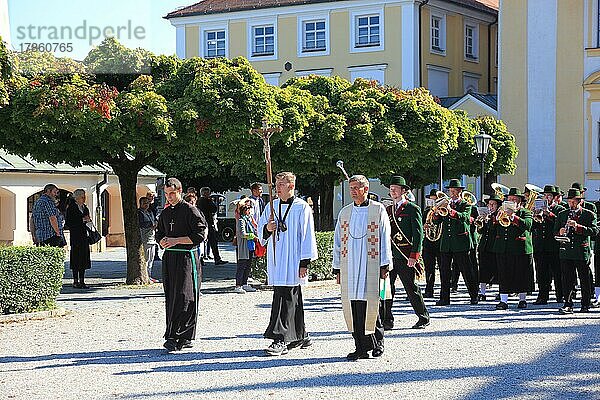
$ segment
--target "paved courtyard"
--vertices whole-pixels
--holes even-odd
[[[383,358],[346,362],[345,355],[352,350],[353,342],[344,325],[337,286],[331,282],[312,283],[304,292],[307,326],[314,340],[314,346],[276,358],[264,356],[262,349],[270,343],[261,337],[268,322],[272,291],[266,290],[240,295],[232,293],[235,264],[216,267],[210,262],[205,269],[200,309],[198,339],[194,348],[173,354],[163,352],[164,302],[160,283],[144,288],[124,287],[125,266],[123,249],[114,249],[101,254],[95,254],[87,292],[70,288],[70,270],[65,273],[65,285],[58,304],[73,312],[65,317],[0,325],[0,399],[183,399],[200,398],[241,399],[252,398],[281,399],[370,399],[388,397],[399,399],[600,399],[600,312],[566,317],[557,315],[558,305],[532,306],[524,310],[516,310],[516,299],[512,299],[509,311],[494,311],[494,300],[470,307],[465,288],[460,288],[450,307],[434,307],[429,300],[432,325],[422,332],[409,329],[416,320],[402,290],[395,305],[396,329],[387,333]],[[223,246],[224,259],[234,260],[232,248]]]

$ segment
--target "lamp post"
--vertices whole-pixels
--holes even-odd
[[[485,172],[484,168],[485,162],[485,157],[489,149],[489,147],[492,137],[486,134],[483,131],[479,134],[474,136],[475,144],[476,144],[477,152],[480,156],[481,164],[481,180],[480,184],[481,192],[481,199],[483,202],[484,188],[484,182]]]

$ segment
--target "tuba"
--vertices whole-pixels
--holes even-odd
[[[502,201],[508,194],[510,190],[507,186],[497,183],[492,183],[491,186],[495,193],[500,199]]]
[[[436,191],[437,198],[435,201],[435,205],[429,210],[427,214],[426,219],[424,226],[424,233],[427,239],[432,242],[438,241],[440,239],[442,230],[441,224],[434,224],[433,221],[436,211],[443,216],[448,215],[449,210],[448,207],[449,197],[445,193],[441,191]]]
[[[541,188],[535,185],[531,184],[526,184],[525,187],[529,192],[527,193],[525,203],[523,207],[531,211],[533,211],[535,203],[535,201],[544,190]]]
[[[468,191],[464,190],[461,194],[461,199],[466,202],[469,206],[472,206],[477,204],[477,200],[476,196],[472,193]]]

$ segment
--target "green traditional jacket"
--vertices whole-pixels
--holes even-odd
[[[406,258],[402,256],[401,251],[407,257],[419,260],[422,250],[424,236],[422,215],[420,207],[411,202],[407,202],[396,208],[395,204],[385,207],[390,219],[393,258],[406,263]],[[399,231],[401,229],[405,240],[401,241],[394,240],[395,236]]]
[[[589,261],[591,254],[591,244],[590,237],[597,236],[599,229],[596,220],[596,214],[587,209],[583,208],[575,213],[572,217],[578,225],[568,236],[571,242],[559,244],[560,248],[559,253],[560,259],[573,260]],[[564,210],[557,217],[554,227],[554,234],[558,235],[561,228],[565,226],[571,214],[571,210]]]
[[[496,222],[496,233],[492,250],[494,253],[518,255],[532,254],[533,250],[531,231],[533,221],[531,211],[521,207],[514,215],[514,219],[508,227],[504,227]]]
[[[424,236],[423,243],[423,248],[429,250],[435,251],[439,251],[440,245],[440,240],[434,241],[433,242],[429,240],[428,240],[426,236]],[[425,224],[428,212],[431,210],[431,207],[426,207],[422,215],[422,223]]]
[[[455,204],[451,202],[450,211],[446,217],[442,217],[438,215],[434,218],[434,223],[442,225],[442,229],[440,241],[440,252],[467,252],[473,248],[473,245],[470,232],[470,227],[471,207],[465,201],[461,200]]]
[[[479,236],[478,251],[481,252],[485,251],[488,252],[492,252],[493,244],[495,239],[496,231],[496,224],[495,218],[496,212],[490,216],[488,221],[483,224],[482,228],[478,230]]]
[[[551,253],[558,253],[559,249],[559,242],[554,239],[554,227],[558,214],[566,209],[560,205],[556,204],[549,208],[549,214],[544,217],[544,221],[540,223],[534,221],[532,225],[532,231],[533,249],[534,253],[550,252]]]
[[[583,208],[593,212],[595,214],[597,214],[597,209],[596,205],[592,202],[591,202],[584,200],[583,203]],[[568,207],[567,208],[568,210]]]

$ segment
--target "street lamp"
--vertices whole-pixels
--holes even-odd
[[[489,147],[492,137],[482,132],[479,134],[474,136],[475,144],[476,144],[477,152],[480,156],[481,162],[481,181],[480,185],[481,191],[481,198],[483,202],[484,186],[484,182],[485,172],[484,167],[485,161],[485,157],[488,151]]]

